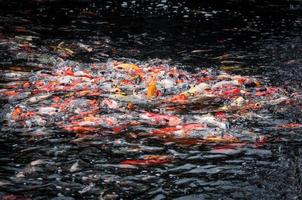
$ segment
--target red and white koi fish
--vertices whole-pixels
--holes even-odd
[[[68,125],[66,126],[62,126],[62,129],[70,132],[81,133],[89,133],[96,132],[98,129],[95,127],[80,126],[76,126]]]
[[[203,130],[207,127],[205,125],[201,124],[191,123],[193,124],[186,124],[175,126],[167,127],[155,130],[154,130],[150,133],[153,135],[157,135],[165,137],[172,137],[185,138],[190,137],[190,133],[193,131]]]
[[[119,106],[118,102],[112,99],[109,99],[108,98],[104,99],[101,103],[101,106],[104,107],[106,107],[110,109],[118,109],[119,107]]]
[[[153,123],[162,125],[175,126],[176,126],[182,123],[182,121],[179,117],[171,115],[166,115],[158,114],[149,112],[145,112],[139,115],[143,119],[149,120]]]
[[[301,128],[302,128],[302,124],[298,123],[290,123],[282,125],[281,125],[276,128],[290,129]]]

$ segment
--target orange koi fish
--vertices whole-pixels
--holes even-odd
[[[158,91],[157,92],[156,81],[157,83],[156,78],[154,75],[151,80],[148,84],[147,89],[147,99],[149,100],[156,96]]]
[[[16,121],[20,119],[21,115],[23,112],[22,108],[18,107],[15,107],[11,114],[11,119],[15,120]]]
[[[74,116],[70,117],[71,123],[72,125],[80,127],[100,127],[98,126],[112,127],[117,124],[117,122],[116,120],[109,117],[107,117],[91,115],[86,116],[81,113],[81,115]]]
[[[115,67],[116,69],[120,69],[128,71],[133,70],[141,70],[138,66],[134,64],[124,63],[119,63],[121,64],[117,64]]]
[[[94,96],[100,96],[101,92],[98,90],[83,90],[79,91],[74,94],[77,94],[75,95],[79,97]]]
[[[9,90],[4,92],[3,91],[4,96],[9,97],[14,97],[18,95],[19,93],[15,91],[11,90],[10,92]]]
[[[30,82],[26,82],[23,84],[23,88],[28,88],[32,85],[31,84]]]
[[[171,98],[167,100],[166,101],[166,102],[171,103],[187,104],[188,102],[188,97],[187,95],[182,93],[183,94],[176,95]]]
[[[179,127],[179,128],[183,129],[185,133],[187,133],[194,130],[201,130],[205,128],[206,126],[202,124],[194,123],[190,123],[192,124],[185,124]]]
[[[26,113],[23,109],[19,107],[15,107],[12,112],[11,115],[11,119],[15,121],[20,121],[26,119],[27,119],[36,115],[36,113],[31,111],[27,112]]]
[[[213,143],[221,142],[225,142],[232,143],[241,141],[237,138],[231,135],[226,134],[222,136],[217,136],[211,135],[206,137],[205,140],[208,142],[215,142]]]
[[[120,164],[125,165],[145,166],[155,166],[164,164],[169,163],[172,161],[171,157],[167,156],[157,155],[151,155],[147,156],[143,156],[145,157],[142,159],[131,159],[122,161]]]
[[[144,76],[144,73],[142,69],[136,65],[134,64],[121,63],[119,64],[118,64],[114,67],[117,69],[124,70],[134,75],[138,75],[142,77]]]

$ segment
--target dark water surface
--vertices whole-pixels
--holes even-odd
[[[157,58],[172,65],[180,66],[191,72],[206,68],[225,69],[230,73],[257,77],[272,86],[282,86],[289,94],[296,93],[299,98],[297,106],[293,107],[270,108],[274,120],[289,123],[302,123],[301,91],[302,87],[302,17],[300,4],[272,6],[268,8],[246,7],[240,9],[216,6],[192,7],[192,5],[180,4],[161,0],[163,2],[145,5],[143,9],[135,7],[135,3],[127,2],[96,4],[76,4],[72,10],[70,4],[61,7],[40,1],[34,8],[30,5],[18,4],[13,2],[0,10],[0,46],[1,88],[10,80],[3,75],[9,70],[38,71],[50,65],[53,54],[46,54],[46,49],[62,42],[75,52],[67,59],[83,63],[107,62],[107,59],[146,62]],[[278,130],[264,127],[272,123],[270,119],[264,118],[257,121],[241,121],[246,127],[269,137],[268,141],[256,148],[253,144],[221,152],[212,151],[211,145],[167,143],[151,138],[132,138],[121,135],[100,137],[89,141],[76,144],[69,142],[75,139],[75,135],[48,127],[35,131],[42,132],[41,137],[32,137],[32,130],[25,131],[6,127],[1,123],[0,142],[0,196],[12,194],[33,199],[212,199],[302,199],[302,128]],[[127,158],[136,158],[149,154],[157,154],[172,155],[174,159],[172,163],[156,166],[134,167],[122,167],[117,163]],[[43,52],[32,58],[12,50],[14,44],[8,45],[2,42],[9,40],[30,43],[35,53]],[[13,105],[17,103],[1,100],[1,105]],[[80,47],[79,43],[87,45]],[[92,47],[91,51],[85,47]]]

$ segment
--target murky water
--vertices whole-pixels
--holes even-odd
[[[12,3],[10,9],[3,9],[0,18],[1,105],[0,194],[8,199],[15,195],[19,198],[42,199],[223,199],[300,199],[302,190],[301,129],[298,125],[302,123],[301,86],[302,43],[301,36],[302,21],[297,4],[274,7],[268,10],[257,8],[253,10],[206,6],[193,8],[185,4],[179,5],[164,1],[147,5],[145,10],[136,8],[134,3],[115,3],[78,5],[73,9],[68,5],[62,7],[46,5],[41,1],[35,9]],[[43,75],[50,75],[69,65],[75,67],[79,65],[83,68],[113,62],[113,60],[128,63],[135,63],[141,66],[158,65],[185,70],[189,77],[199,75],[201,70],[211,69],[214,76],[225,71],[233,76],[238,75],[258,80],[267,88],[281,88],[276,96],[261,99],[265,108],[258,110],[251,110],[243,112],[227,111],[230,128],[226,132],[241,140],[237,141],[205,142],[195,138],[164,138],[144,135],[146,127],[123,131],[112,135],[110,128],[98,131],[107,134],[94,134],[63,129],[60,122],[70,126],[68,117],[75,117],[76,108],[66,116],[57,114],[47,116],[52,110],[46,107],[55,103],[54,99],[42,96],[54,92],[35,93],[40,86],[22,91],[20,96],[10,93],[5,93],[13,98],[3,97],[4,91],[19,84],[24,89],[26,82],[34,83],[43,80]],[[6,117],[21,102],[30,110],[41,112],[42,119],[35,118],[28,124],[9,123]],[[67,90],[54,93],[63,99],[73,98],[81,113],[93,109],[85,104],[76,103],[76,99],[90,103],[93,99],[102,100],[103,96],[89,93],[73,94]],[[175,106],[182,109],[177,114],[186,118],[220,112],[214,104],[209,107],[202,104],[207,109],[199,111],[193,106]],[[168,156],[166,160],[155,160],[156,165],[124,165],[132,161],[140,162],[147,155],[157,155]],[[112,112],[106,109],[106,114],[112,118],[117,118],[118,113],[127,113],[126,111]],[[146,110],[155,112],[160,105],[147,107],[143,102],[142,107]],[[280,97],[286,97],[287,103],[276,101]],[[229,103],[229,99],[224,99],[222,106]],[[283,124],[297,124],[286,128]],[[94,137],[83,137],[83,133],[89,135]],[[118,16],[113,13],[121,13],[125,16]],[[95,75],[102,69],[96,68]],[[93,82],[87,87],[94,87]],[[153,123],[149,128],[155,128]],[[33,99],[37,95],[40,99]]]

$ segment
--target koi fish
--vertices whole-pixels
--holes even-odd
[[[251,103],[253,102],[241,105],[232,105],[232,104],[228,106],[224,106],[219,108],[220,111],[231,111],[235,112],[238,111],[240,113],[245,113],[249,111],[250,110],[257,110],[263,107],[264,106],[260,103]]]
[[[117,124],[117,120],[113,118],[101,116],[94,116],[92,115],[81,118],[82,114],[79,119],[76,121],[71,121],[71,124],[78,126],[93,127],[99,126],[108,127],[108,128],[114,126],[112,125]]]
[[[225,134],[221,136],[210,135],[204,138],[204,140],[208,142],[213,142],[215,143],[220,142],[218,143],[223,142],[232,143],[241,141],[237,138],[229,134]]]
[[[211,87],[207,84],[205,83],[201,83],[197,85],[184,92],[183,94],[187,94],[194,95],[197,93],[201,93],[205,90],[210,88]]]
[[[147,90],[147,99],[149,100],[156,96],[158,91],[156,85],[156,79],[154,76],[151,81],[148,83]]]
[[[169,79],[162,79],[164,80],[160,80],[159,83],[164,89],[170,89],[171,88],[172,90],[174,85],[175,87],[175,82],[173,80]]]
[[[119,64],[118,64],[114,67],[117,69],[122,69],[127,71],[132,70],[141,70],[140,67],[136,66],[138,65],[125,63],[121,63]]]
[[[254,146],[257,148],[261,147],[267,143],[268,142],[268,138],[264,136],[259,136],[254,143]]]
[[[64,126],[66,127],[61,127],[65,130],[70,132],[81,133],[87,133],[96,132],[97,130],[97,128],[93,127],[77,126]]]
[[[240,140],[230,134],[224,134],[229,127],[228,118],[235,120],[239,118],[246,119],[252,111],[266,105],[278,105],[293,99],[286,96],[281,88],[271,87],[260,87],[260,83],[256,79],[244,76],[235,76],[225,73],[211,73],[210,69],[195,74],[160,64],[144,65],[144,68],[134,64],[120,63],[115,61],[95,64],[85,64],[56,57],[51,60],[54,67],[36,72],[17,73],[5,70],[3,77],[7,79],[0,87],[1,97],[8,97],[13,100],[12,104],[17,106],[1,115],[6,117],[11,129],[14,125],[35,126],[56,125],[63,130],[73,132],[82,137],[89,133],[98,134],[101,130],[115,134],[125,132],[135,138],[138,131],[145,135],[145,130],[152,129],[147,134],[167,142],[182,141],[187,144],[218,143],[228,143],[215,145],[217,152],[229,149],[237,148],[236,143],[241,144]],[[147,165],[161,159],[145,157],[141,159],[124,161],[134,165]],[[53,50],[73,54],[72,50],[66,49],[64,43],[60,43]],[[278,128],[301,128],[301,124],[287,124],[278,126]],[[205,112],[215,113],[215,116],[199,114]],[[15,79],[19,80],[8,85],[7,81]],[[183,114],[188,110],[193,111],[188,114]],[[27,93],[32,95],[24,98]],[[226,105],[219,110],[220,105]],[[237,126],[233,128],[238,132]],[[161,98],[155,98],[161,95],[163,91]],[[39,61],[45,58],[38,58]],[[32,48],[33,53],[36,48]],[[166,113],[170,111],[174,114]]]
[[[144,76],[144,73],[142,69],[138,66],[134,64],[120,63],[121,64],[117,64],[115,67],[115,69],[118,69],[127,71],[129,73],[134,73],[134,75],[138,75],[142,77]]]
[[[228,129],[229,127],[229,123],[223,119],[222,120],[224,121],[219,120],[213,116],[211,115],[207,115],[203,116],[196,116],[195,119],[199,122],[204,124],[213,125],[211,126],[216,126],[222,129]]]
[[[238,88],[233,88],[235,89],[231,89],[223,92],[222,95],[222,96],[226,97],[230,97],[237,96],[239,95],[241,90]]]
[[[164,125],[174,126],[179,125],[182,121],[179,117],[170,115],[163,115],[154,113],[146,112],[140,115],[140,117],[144,119],[151,120],[155,123],[158,123]]]
[[[146,166],[154,166],[166,164],[171,162],[172,160],[170,156],[156,155],[151,155],[147,156],[144,156],[143,159],[131,159],[122,161],[120,164],[125,165]]]
[[[256,94],[255,92],[255,96],[268,96],[278,93],[280,89],[276,87],[266,87],[268,88],[263,88],[265,89],[261,88],[257,89]]]
[[[28,77],[29,77],[29,72],[24,72],[18,71],[20,72],[14,71],[16,72],[6,72],[2,73],[2,78],[5,78],[7,80],[17,80],[15,81],[25,79]]]
[[[193,123],[191,124],[187,124],[163,128],[155,130],[152,131],[151,134],[167,137],[167,136],[172,137],[184,138],[189,137],[191,132],[194,131],[204,130],[206,126],[202,124],[199,124]]]
[[[40,94],[42,95],[37,95],[29,98],[25,101],[28,103],[36,103],[47,99],[53,95],[51,94]]]
[[[103,107],[106,107],[110,109],[115,109],[119,108],[119,104],[114,100],[110,99],[104,99],[101,104]]]
[[[149,72],[158,73],[163,71],[167,71],[166,70],[163,66],[155,66],[157,67],[152,67],[152,68],[147,71]]]
[[[3,95],[9,98],[15,97],[15,96],[19,95],[19,92],[11,90],[5,90],[7,91],[3,91]]]
[[[17,89],[21,86],[23,86],[24,82],[19,81],[17,82],[3,83],[5,84],[0,83],[0,88],[7,89]]]
[[[22,108],[18,106],[14,108],[10,115],[10,119],[16,122],[20,122],[22,126],[26,126],[26,125],[30,127],[32,123],[33,120],[36,124],[41,125],[43,124],[40,119],[36,114],[35,112],[30,111],[26,111]]]
[[[42,115],[53,115],[59,112],[59,109],[52,107],[41,107],[40,109],[39,107],[38,113]]]
[[[170,103],[176,103],[183,104],[187,104],[189,99],[187,95],[182,93],[183,94],[176,95],[172,97],[171,98],[166,100],[165,102]]]
[[[121,80],[120,83],[122,85],[134,85],[134,83],[132,81],[124,79],[125,80]]]
[[[302,124],[296,123],[288,123],[290,124],[286,124],[278,126],[278,128],[291,129],[297,128],[301,128],[302,126]]]
[[[200,78],[197,80],[197,84],[204,83],[202,82],[207,82],[215,79],[212,77],[202,77],[204,78]]]
[[[90,78],[88,79],[92,78],[91,72],[90,74],[88,71],[75,71],[77,72],[73,72],[73,75],[77,77],[81,77]]]
[[[21,116],[22,112],[23,114],[23,109],[19,107],[15,107],[12,112],[11,115],[11,119],[15,121],[19,120]]]
[[[0,198],[2,200],[32,200],[29,198],[27,198],[23,196],[11,194],[6,194],[8,195],[5,195],[1,197]]]
[[[75,93],[75,95],[79,97],[92,96],[90,97],[95,96],[100,96],[101,94],[102,93],[98,90],[82,90]]]

